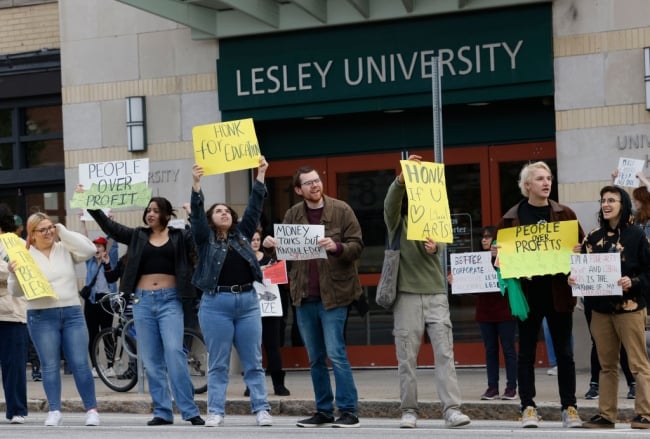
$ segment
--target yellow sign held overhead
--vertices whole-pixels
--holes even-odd
[[[244,119],[198,126],[193,127],[192,132],[195,161],[199,165],[203,167],[204,175],[217,174],[258,167],[261,154],[252,118]]]
[[[46,297],[50,297],[59,298],[52,289],[50,283],[45,277],[29,252],[25,247],[25,242],[13,233],[0,234],[0,239],[6,250],[10,261],[17,261],[15,274],[27,300],[31,300]]]

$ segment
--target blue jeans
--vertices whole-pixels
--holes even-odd
[[[513,320],[508,321],[494,322],[478,322],[486,353],[486,368],[489,388],[499,388],[499,343],[501,344],[506,372],[506,388],[517,389],[517,355],[515,345],[515,337],[517,326],[517,321]]]
[[[69,306],[56,308],[27,310],[27,324],[33,343],[41,362],[41,369],[44,389],[48,402],[50,411],[61,410],[61,381],[60,370],[62,349],[70,369],[74,378],[75,384],[86,410],[97,407],[94,381],[88,356],[88,334],[81,306]]]
[[[169,390],[170,385],[177,406],[184,420],[200,415],[194,400],[194,391],[188,369],[186,356],[183,350],[183,333],[184,329],[182,305],[175,288],[156,290],[136,290],[134,297],[133,313],[136,331],[138,352],[142,358],[154,407],[153,416],[173,421],[172,401]]]
[[[296,316],[300,332],[309,357],[310,369],[315,396],[317,411],[332,416],[334,412],[333,402],[334,398],[332,390],[327,361],[329,357],[333,370],[336,387],[336,405],[341,413],[357,414],[358,395],[347,354],[344,336],[344,329],[348,311],[346,306],[325,310],[321,302],[303,304],[296,308]]]
[[[6,405],[6,418],[10,419],[14,416],[27,416],[28,411],[27,402],[27,394],[25,365],[27,361],[28,339],[26,324],[17,322],[2,321],[0,324],[0,363],[2,371],[2,381]]]
[[[261,344],[262,340],[262,325],[259,301],[254,290],[236,294],[227,292],[214,294],[203,293],[198,315],[209,356],[208,365],[208,414],[225,415],[225,410],[231,352],[233,344],[239,354],[244,374],[244,380],[250,391],[251,409],[253,413],[263,410],[270,410],[267,391],[265,374],[262,364]]]

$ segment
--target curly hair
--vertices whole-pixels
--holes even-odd
[[[632,193],[633,198],[639,202],[640,206],[636,213],[635,222],[639,224],[646,224],[650,219],[650,194],[646,186],[641,186],[634,189]]]

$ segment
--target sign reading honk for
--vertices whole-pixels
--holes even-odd
[[[446,188],[446,182],[443,164],[427,162],[418,162],[411,160],[401,160],[400,162],[406,186],[409,207],[407,239],[425,241],[430,237],[433,241],[449,243],[453,242],[453,236],[451,218]]]

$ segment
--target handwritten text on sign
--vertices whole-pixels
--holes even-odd
[[[646,161],[641,159],[619,158],[619,161],[617,169],[618,173],[616,178],[614,184],[622,186],[633,187],[639,187],[640,181],[636,174],[642,171],[645,165]]]
[[[258,296],[261,314],[262,317],[282,317],[283,313],[280,292],[277,284],[270,284],[265,280],[263,284],[257,281],[253,283],[255,289]]]
[[[450,212],[446,189],[446,183],[443,164],[426,162],[419,163],[411,160],[400,160],[402,171],[406,185],[408,200],[408,228],[407,239],[412,240],[425,241],[430,238],[437,242],[453,243],[453,237]]]
[[[92,163],[83,163],[79,165],[79,182],[85,189],[83,193],[77,192],[73,195],[73,199],[70,203],[71,207],[94,209],[103,209],[136,206],[146,206],[151,198],[151,190],[147,188],[149,172],[149,159],[138,159]]]
[[[621,277],[620,253],[591,253],[589,254],[575,254],[571,255],[571,276],[576,279],[576,285],[572,286],[572,290],[573,296],[599,296],[622,295],[622,288],[617,283]]]
[[[259,167],[260,150],[252,118],[246,119],[196,126],[192,130],[194,153],[196,163],[203,167],[205,175],[217,174]]]
[[[15,274],[27,300],[37,299],[44,297],[50,297],[59,298],[52,289],[50,284],[47,280],[29,252],[25,247],[25,243],[13,233],[0,234],[0,240],[6,249],[10,261],[18,263],[16,264]]]
[[[500,291],[498,283],[497,274],[492,264],[490,251],[483,252],[455,253],[450,255],[450,267],[453,278],[452,287],[452,294],[476,293]]]
[[[568,273],[570,269],[570,257],[573,253],[572,249],[578,242],[578,224],[577,220],[526,225],[498,230],[497,242],[500,247],[498,256],[501,274],[504,279],[559,273]]]
[[[274,224],[274,236],[276,240],[276,253],[278,260],[304,260],[321,258],[326,259],[327,255],[325,249],[318,245],[318,240],[324,237],[324,225],[292,224]]]

